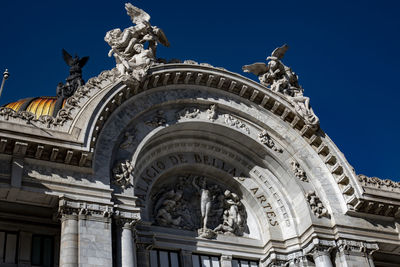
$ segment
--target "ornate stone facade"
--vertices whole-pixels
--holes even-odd
[[[228,267],[240,265],[246,266],[395,266],[400,260],[399,220],[400,216],[400,194],[397,182],[356,174],[343,155],[319,126],[319,119],[311,108],[295,73],[281,62],[288,46],[275,49],[266,63],[257,63],[243,67],[244,71],[255,73],[261,82],[253,81],[221,68],[188,60],[163,60],[155,58],[157,44],[170,45],[163,32],[149,23],[150,15],[128,3],[125,8],[135,25],[122,30],[116,29],[107,32],[105,39],[111,47],[110,54],[116,58],[116,67],[79,86],[55,116],[47,115],[36,118],[36,114],[4,107],[0,107],[0,247],[4,247],[3,263],[23,266],[42,265],[39,261],[50,260],[52,266],[159,266],[162,259],[168,259],[163,266],[185,267],[203,265]],[[36,251],[43,251],[41,240],[50,241],[49,258],[34,258]],[[10,256],[15,249],[19,251],[14,258]]]

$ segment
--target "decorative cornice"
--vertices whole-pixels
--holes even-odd
[[[400,192],[400,182],[396,182],[389,179],[381,179],[377,177],[369,177],[365,175],[361,174],[358,174],[357,176],[359,180],[362,184],[364,186],[383,190]]]

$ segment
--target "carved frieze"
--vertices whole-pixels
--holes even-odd
[[[176,182],[165,186],[152,197],[154,201],[154,214],[155,224],[162,226],[188,230],[197,231],[200,237],[207,238],[212,238],[219,234],[242,236],[247,229],[246,221],[247,217],[245,208],[237,194],[230,191],[215,183],[210,179],[202,176],[188,175],[186,176],[178,176]]]
[[[309,191],[309,192],[305,194],[305,196],[309,204],[312,211],[318,218],[325,217],[329,218],[330,217],[327,210],[324,206],[320,199],[316,194],[315,191]]]

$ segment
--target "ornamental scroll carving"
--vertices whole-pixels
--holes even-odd
[[[153,212],[156,225],[194,231],[197,231],[199,236],[205,238],[213,238],[218,234],[241,236],[248,231],[246,222],[247,218],[247,214],[245,208],[237,194],[215,183],[210,179],[203,176],[187,175],[189,176],[178,176],[175,183],[171,183],[165,186],[152,197],[154,205]]]

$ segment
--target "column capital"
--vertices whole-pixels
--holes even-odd
[[[113,217],[117,225],[124,228],[125,229],[132,229],[140,220],[140,213],[138,212],[130,212],[121,210],[117,208],[114,208],[114,212]]]
[[[322,255],[328,255],[336,246],[336,242],[333,240],[328,240],[316,238],[314,238],[303,250],[303,255],[312,255],[314,256],[315,254]]]
[[[80,219],[84,219],[105,220],[109,221],[109,220],[113,213],[113,208],[111,204],[100,203],[83,201],[77,199],[69,198],[62,196],[59,201],[58,216],[62,220],[67,217],[77,217]]]
[[[361,254],[372,255],[375,251],[379,250],[379,247],[377,243],[373,242],[358,241],[354,240],[343,239],[339,239],[337,242],[337,247],[339,251],[348,254]]]

